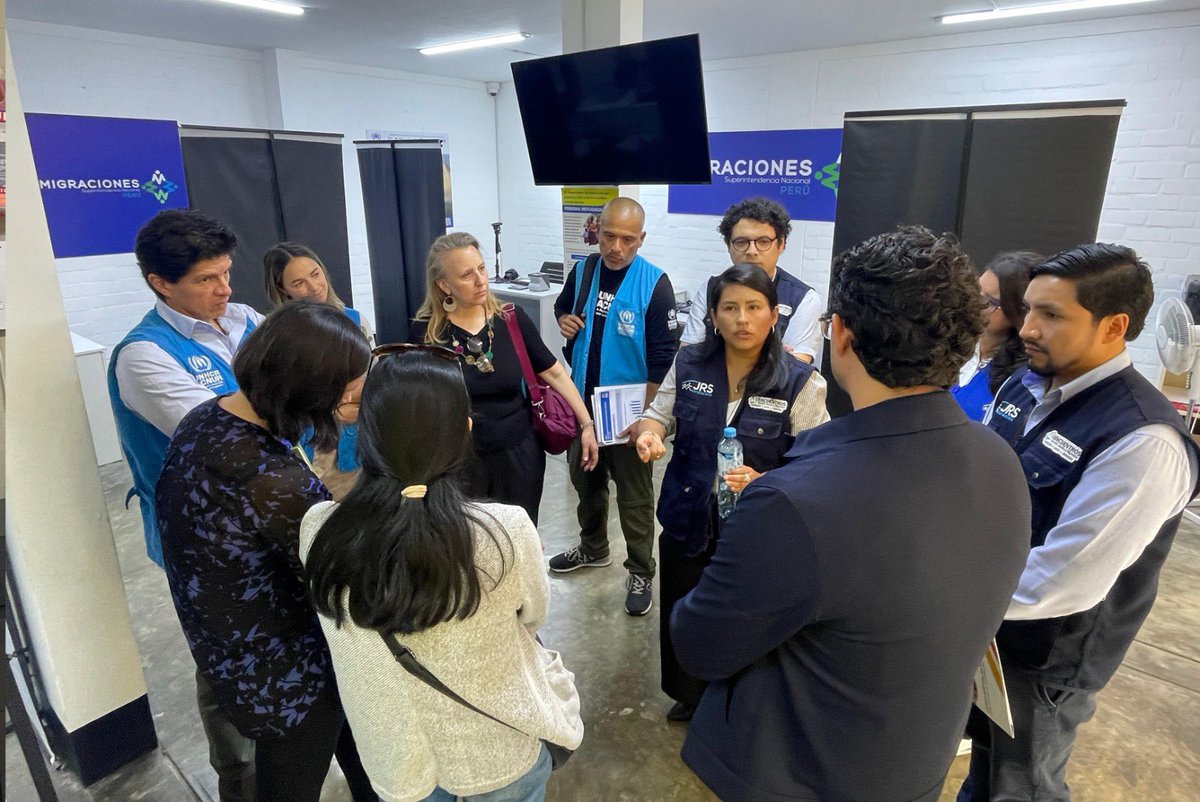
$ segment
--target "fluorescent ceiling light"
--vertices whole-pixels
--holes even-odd
[[[1009,8],[998,8],[986,11],[946,15],[938,18],[942,24],[951,24],[1000,20],[1024,16],[1083,10],[1149,2],[1154,0],[1069,0],[1065,2],[1057,2]]]
[[[303,15],[305,11],[303,7],[273,0],[218,0],[221,2],[250,8],[258,10],[269,11],[288,15],[299,16]]]
[[[531,37],[526,33],[512,33],[502,35],[447,44],[423,48],[418,51],[424,55],[433,55],[483,47],[515,43]]]

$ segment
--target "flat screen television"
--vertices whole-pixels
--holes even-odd
[[[711,182],[706,111],[698,34],[670,38],[513,63],[512,70],[535,182],[539,185],[681,184]]]

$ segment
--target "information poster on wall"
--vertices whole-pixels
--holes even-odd
[[[132,252],[137,230],[160,210],[189,207],[177,122],[171,121],[90,117],[43,114],[25,114],[54,253],[59,258]]]
[[[443,185],[445,201],[445,224],[448,230],[453,227],[453,209],[451,173],[448,140],[448,136],[443,134],[425,134],[371,129],[366,131],[367,140],[384,141],[392,141],[434,140],[438,142],[442,153],[443,179]]]
[[[833,222],[835,218],[841,155],[842,131],[838,128],[710,133],[710,165],[713,182],[709,185],[670,185],[668,193],[668,213],[722,215],[731,205],[749,197],[762,196],[781,202],[793,219]]]
[[[562,203],[564,264],[564,279],[576,262],[586,259],[589,254],[599,252],[600,215],[604,204],[618,196],[618,187],[612,186],[595,187],[562,187]]]

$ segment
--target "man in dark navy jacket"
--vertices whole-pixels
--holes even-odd
[[[892,801],[936,800],[964,729],[975,671],[1015,588],[1028,550],[1030,507],[1019,463],[1001,439],[969,420],[946,390],[973,349],[984,319],[978,285],[967,258],[954,241],[916,227],[871,238],[835,261],[828,324],[832,370],[853,401],[855,412],[798,435],[787,464],[756,480],[744,493],[697,588],[676,607],[671,626],[677,657],[686,671],[711,682],[694,716],[683,750],[684,761],[724,800]]]
[[[1029,367],[1013,374],[998,392],[987,424],[1010,442],[1022,462],[1032,503],[1032,551],[997,637],[1014,721],[1015,738],[1010,738],[976,713],[970,723],[973,746],[970,774],[959,793],[960,802],[1023,800],[1065,802],[1070,796],[1065,772],[1078,726],[1092,717],[1095,693],[1112,677],[1154,603],[1160,571],[1175,536],[1184,506],[1196,493],[1200,453],[1179,416],[1163,395],[1134,369],[1125,344],[1139,335],[1154,298],[1150,268],[1129,248],[1095,242],[1060,253],[1033,269],[1025,298],[1029,310],[1020,332],[1029,357]]]

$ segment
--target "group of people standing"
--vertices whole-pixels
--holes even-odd
[[[139,232],[136,257],[157,304],[113,352],[108,383],[152,558],[163,567],[197,668],[197,697],[223,799],[315,800],[334,753],[357,800],[541,800],[550,771],[584,736],[572,673],[536,637],[549,609],[548,574],[611,565],[607,528],[610,480],[627,549],[625,611],[645,616],[659,571],[661,687],[675,702],[667,718],[690,723],[682,758],[722,799],[935,799],[965,726],[975,746],[960,800],[1067,799],[1065,768],[1074,736],[1152,605],[1157,578],[1184,505],[1196,493],[1199,453],[1169,403],[1133,369],[1123,344],[1139,333],[1154,293],[1146,265],[1126,247],[1088,244],[1048,259],[1024,251],[999,256],[978,276],[953,238],[910,227],[874,237],[836,257],[828,302],[778,265],[792,227],[780,204],[757,197],[732,206],[717,226],[733,266],[701,283],[686,321],[677,319],[671,279],[641,255],[646,214],[634,199],[615,198],[598,217],[598,253],[574,266],[555,305],[569,374],[522,310],[497,302],[477,240],[464,232],[438,237],[428,253],[426,299],[405,343],[375,345],[369,321],[339,300],[317,253],[282,242],[263,259],[272,314],[228,302],[234,233],[200,212],[162,212]],[[567,459],[578,501],[579,545],[545,560],[536,529],[547,457],[534,433],[525,364],[568,402],[580,427]],[[991,637],[998,636],[1017,733],[1011,740],[970,706],[972,676]],[[597,386],[645,384],[645,411],[620,444],[598,445],[590,401]],[[823,351],[855,411],[830,422],[820,366]],[[716,447],[726,426],[743,442],[744,466],[718,477]],[[716,514],[719,482],[742,494],[730,517]],[[656,506],[651,464],[670,455]]]

